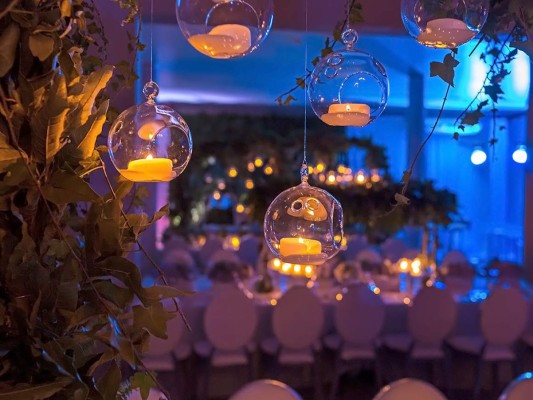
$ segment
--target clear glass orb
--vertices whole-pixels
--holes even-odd
[[[125,178],[135,182],[156,182],[169,181],[181,174],[189,162],[192,152],[192,137],[188,126],[185,121],[178,113],[168,106],[156,104],[155,99],[159,90],[155,82],[148,82],[142,90],[148,100],[144,103],[133,106],[122,112],[112,125],[108,137],[108,148],[111,160],[118,171]]]
[[[322,59],[315,67],[311,75],[308,90],[308,94],[312,108],[317,116],[325,123],[332,126],[365,126],[380,116],[387,104],[389,93],[389,80],[384,66],[368,53],[355,49],[354,46],[358,38],[356,31],[348,28],[342,35],[342,40],[346,47],[338,51],[331,53]]]
[[[471,40],[482,28],[487,18],[490,0],[402,0],[401,9],[402,20],[407,32],[420,43],[431,48],[455,48]]]
[[[264,224],[264,231],[266,242],[272,252],[283,263],[302,265],[320,265],[337,254],[340,250],[343,234],[343,211],[340,203],[326,191],[309,185],[305,179],[301,184],[286,190],[279,194],[270,205],[265,215]]]
[[[201,53],[213,58],[224,59],[241,57],[251,53],[265,40],[271,29],[273,18],[273,0],[176,0],[176,14],[180,29],[190,44]]]

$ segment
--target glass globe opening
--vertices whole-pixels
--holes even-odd
[[[196,50],[212,58],[223,59],[241,57],[253,52],[263,41],[270,31],[273,19],[273,0],[176,0],[176,15],[181,30],[188,41]]]
[[[169,181],[181,174],[186,167],[190,159],[192,151],[192,140],[189,128],[184,120],[178,113],[168,106],[155,104],[154,99],[158,90],[148,95],[148,101],[142,104],[133,106],[122,112],[112,125],[108,137],[108,148],[111,160],[118,171],[125,178],[135,182],[156,182]]]
[[[357,33],[353,30],[349,29],[343,33],[342,39],[347,48],[330,54],[322,59],[315,67],[311,75],[308,90],[308,94],[312,108],[317,116],[325,123],[332,126],[365,126],[380,116],[387,104],[389,93],[389,80],[384,66],[368,53],[358,50],[353,47],[357,40]]]
[[[279,194],[269,207],[266,213],[264,223],[264,231],[267,244],[276,257],[284,263],[303,265],[320,265],[337,254],[340,249],[343,235],[343,221],[342,208],[339,202],[325,190],[311,186],[307,182],[303,182],[299,185],[291,188]]]
[[[455,48],[469,41],[479,33],[487,18],[489,6],[489,0],[402,0],[401,10],[403,23],[408,33],[420,43],[431,48]]]

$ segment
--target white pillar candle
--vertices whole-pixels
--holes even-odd
[[[249,28],[245,26],[237,24],[224,24],[215,27],[207,34],[200,34],[191,36],[188,40],[193,47],[202,53],[215,58],[226,58],[246,52],[251,46],[251,32]]]
[[[119,171],[125,178],[135,182],[160,182],[172,180],[175,176],[173,170],[172,160],[165,158],[154,158],[150,155],[145,159],[140,159],[129,162],[127,169],[123,169]]]
[[[417,41],[422,44],[430,47],[441,48],[454,48],[467,42],[473,38],[476,34],[476,32],[469,29],[467,25],[461,20],[450,18],[438,18],[427,22],[426,29],[417,37]]]
[[[322,115],[321,120],[327,124],[333,126],[366,126],[370,121],[370,108],[367,104],[353,103],[342,103],[340,104],[331,104],[328,109],[328,113]]]

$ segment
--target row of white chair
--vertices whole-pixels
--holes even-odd
[[[420,380],[406,378],[394,382],[382,388],[372,400],[446,400],[446,397],[439,390],[429,383]],[[301,396],[289,386],[281,382],[274,380],[258,380],[247,384],[228,399],[231,400],[303,400]],[[508,385],[499,398],[499,400],[531,400],[533,397],[533,373],[525,373],[516,379]],[[156,389],[152,389],[147,400],[168,400],[164,394]],[[141,396],[138,389],[129,395],[128,400],[141,400]]]

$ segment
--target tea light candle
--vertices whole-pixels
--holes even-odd
[[[251,47],[251,32],[249,28],[245,26],[237,24],[223,24],[215,27],[207,34],[200,34],[191,36],[188,40],[191,45],[197,50],[204,54],[217,58],[225,58],[244,53]]]
[[[322,248],[321,244],[318,240],[299,238],[282,238],[280,241],[280,255],[283,257],[292,256],[313,255],[317,255],[321,254]]]
[[[136,160],[129,162],[127,169],[120,170],[120,173],[126,178],[132,181],[139,182],[165,181],[169,181],[173,179],[175,175],[172,168],[173,166],[171,160],[166,158],[154,158],[149,154],[147,158]]]
[[[411,264],[411,268],[410,275],[413,277],[420,277],[421,275],[421,263],[419,259],[417,257]]]
[[[417,38],[418,42],[427,46],[439,48],[454,48],[469,41],[475,36],[476,32],[469,29],[464,21],[453,18],[438,18],[427,22],[426,29]]]
[[[328,113],[321,116],[321,120],[327,124],[333,126],[366,126],[370,121],[370,108],[367,104],[351,103],[345,103],[343,104],[331,104],[328,109]]]

